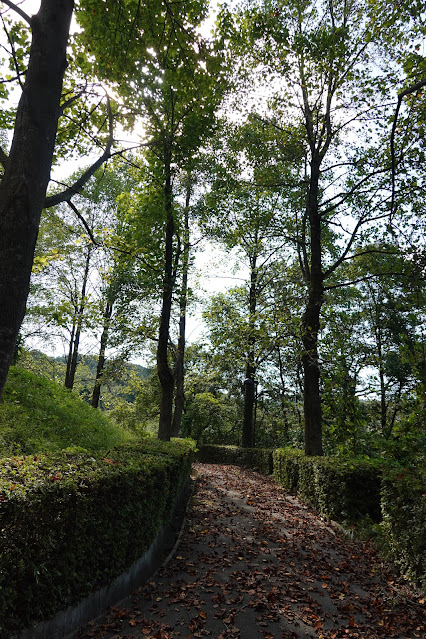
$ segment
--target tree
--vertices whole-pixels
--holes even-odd
[[[162,389],[158,437],[169,440],[172,426],[174,377],[169,358],[170,322],[178,262],[181,256],[181,244],[178,235],[177,207],[175,203],[174,182],[177,172],[184,172],[194,161],[203,141],[210,135],[215,123],[215,111],[221,99],[223,88],[221,62],[213,46],[196,33],[196,29],[207,14],[207,3],[190,1],[172,6],[167,2],[139,4],[136,16],[130,12],[130,3],[106,15],[82,16],[86,28],[85,38],[89,40],[94,31],[95,37],[91,44],[96,60],[96,73],[103,79],[109,81],[120,96],[132,119],[141,118],[150,146],[146,148],[144,174],[150,176],[149,184],[145,184],[145,201],[157,206],[157,219],[163,226],[163,249],[160,316],[157,347],[157,369]],[[123,55],[117,54],[108,67],[103,64],[106,44],[108,50],[120,48],[118,41],[126,32],[131,34]],[[134,66],[141,50],[149,52],[143,63],[138,61],[138,75],[134,75]],[[105,43],[112,33],[114,38],[111,42]]]
[[[44,206],[54,149],[57,125],[60,114],[60,104],[62,83],[66,67],[66,50],[72,13],[74,5],[73,0],[43,0],[39,12],[30,18],[15,3],[3,2],[14,10],[31,26],[32,40],[29,61],[21,98],[17,109],[13,139],[9,154],[2,153],[3,174],[0,185],[0,394],[4,386],[21,324],[24,317],[34,253],[41,213]]]
[[[301,337],[303,345],[305,452],[310,455],[322,455],[322,420],[319,343],[321,311],[326,296],[330,296],[335,284],[328,285],[343,264],[354,256],[356,244],[363,228],[371,227],[389,214],[390,163],[387,154],[388,150],[381,126],[387,111],[384,99],[398,83],[394,67],[389,66],[383,71],[374,66],[374,56],[380,56],[385,48],[389,61],[392,57],[391,37],[399,36],[403,47],[407,39],[400,22],[389,24],[374,4],[334,1],[317,3],[301,2],[248,3],[240,12],[235,24],[225,9],[222,19],[223,30],[230,36],[245,65],[255,74],[258,82],[267,82],[272,88],[268,102],[261,116],[279,130],[291,119],[300,124],[301,142],[305,149],[305,163],[299,166],[299,209],[296,213],[295,241],[299,255],[299,261],[307,291],[307,301],[301,320]],[[350,139],[358,139],[355,146]]]
[[[19,330],[24,317],[34,253],[42,210],[65,201],[69,202],[101,165],[111,157],[113,140],[113,115],[110,101],[107,100],[107,117],[98,119],[96,105],[90,104],[89,111],[84,118],[85,124],[97,121],[98,132],[108,129],[105,150],[88,170],[76,182],[59,193],[45,197],[54,155],[60,156],[55,144],[59,118],[69,109],[74,110],[85,90],[78,88],[73,80],[62,94],[64,75],[68,65],[66,54],[71,18],[74,7],[74,0],[42,0],[38,13],[29,17],[19,5],[9,0],[4,0],[3,4],[25,22],[31,31],[31,45],[28,52],[28,63],[25,71],[25,47],[28,40],[20,25],[13,25],[8,32],[5,18],[3,24],[11,48],[9,65],[15,70],[15,77],[5,77],[1,83],[0,98],[6,99],[8,94],[4,86],[14,80],[22,91],[14,120],[12,142],[9,155],[2,146],[0,150],[0,163],[3,168],[0,186],[0,308],[0,396],[4,386]],[[62,138],[69,144],[69,136],[80,136],[83,130],[86,139],[93,137],[85,131],[85,125],[81,121],[73,124]],[[87,59],[81,51],[78,57],[84,73],[87,69]],[[1,123],[9,127],[10,115],[1,113]],[[82,1],[79,9],[84,12],[88,3],[93,8],[93,2]],[[16,47],[15,37],[20,46]]]

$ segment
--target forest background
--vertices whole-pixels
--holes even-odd
[[[210,12],[208,2],[82,0],[78,2],[44,0],[39,15],[27,14],[26,3],[0,2],[2,27],[0,238],[0,345],[3,386],[11,360],[58,381],[139,434],[155,427],[161,440],[177,434],[190,435],[200,443],[240,443],[244,446],[304,446],[306,453],[390,458],[421,467],[425,457],[424,228],[424,87],[426,83],[424,5],[420,2],[343,1],[246,2],[219,6],[212,35],[200,28]],[[227,275],[235,263],[238,286],[227,287],[203,300],[204,336],[187,344],[187,318],[200,301],[194,263],[206,242],[217,252],[226,252]],[[66,343],[66,358],[50,359],[28,349],[35,336],[47,343]],[[148,352],[152,357],[144,371],[126,363]],[[84,167],[65,175],[54,168]],[[72,9],[76,24],[68,36]],[[47,38],[53,27],[58,41]]]

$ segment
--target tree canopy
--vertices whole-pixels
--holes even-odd
[[[425,98],[424,11],[409,1],[390,6],[382,0],[254,0],[220,5],[209,36],[205,24],[211,10],[208,1],[120,0],[43,0],[36,16],[27,15],[24,4],[2,1],[0,7],[3,32],[0,77],[0,390],[20,339],[35,330],[46,339],[67,338],[66,386],[72,388],[85,336],[98,359],[90,402],[98,407],[110,366],[149,352],[160,385],[141,388],[141,394],[157,404],[159,438],[192,431],[202,440],[256,445],[303,444],[307,455],[353,451],[356,455],[402,451],[409,441],[424,447],[425,369],[424,320],[425,231],[424,216]],[[196,288],[195,269],[203,242],[223,253],[223,276],[234,268],[240,285],[214,292],[204,303],[204,332],[197,345],[187,345],[187,319]],[[71,161],[68,177],[49,182],[52,169],[64,171]],[[77,21],[70,35],[72,13]]]

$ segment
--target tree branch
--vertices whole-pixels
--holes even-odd
[[[101,166],[105,162],[111,157],[111,150],[113,142],[113,116],[109,98],[107,95],[107,103],[109,127],[109,138],[104,152],[92,166],[88,168],[74,184],[60,193],[47,197],[44,204],[44,208],[49,208],[63,202],[69,202],[70,198],[81,191],[82,188]]]
[[[78,210],[71,200],[68,200],[67,203],[73,211],[78,218],[82,223],[88,234],[90,239],[92,242],[94,246],[100,247],[101,245],[100,243],[96,241],[91,230],[83,216]]]
[[[33,21],[31,17],[18,6],[14,3],[9,0],[2,0],[3,4],[7,5],[8,7],[17,13],[32,27]]]
[[[355,284],[362,282],[366,282],[370,280],[378,277],[389,276],[396,276],[400,277],[405,274],[401,272],[394,272],[390,271],[388,272],[377,273],[369,276],[364,276],[351,281],[343,282],[338,284],[326,286],[324,287],[324,291],[327,291]]]
[[[5,170],[7,165],[8,160],[8,156],[2,147],[0,145],[0,163],[3,167]]]

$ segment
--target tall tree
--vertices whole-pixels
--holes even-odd
[[[71,17],[74,5],[74,0],[43,0],[38,13],[31,17],[25,14],[19,6],[9,2],[2,3],[15,10],[31,27],[32,39],[29,61],[20,101],[17,110],[12,145],[8,155],[2,153],[3,174],[0,185],[0,394],[4,386],[21,324],[24,317],[37,234],[49,180],[60,108],[62,84],[66,66],[66,53]]]
[[[150,177],[149,188],[152,202],[157,202],[157,219],[163,226],[163,250],[160,317],[157,350],[157,369],[162,389],[158,436],[162,439],[169,439],[171,434],[174,385],[174,376],[169,357],[170,323],[177,268],[181,250],[175,201],[174,182],[177,171],[185,171],[188,163],[192,163],[203,141],[210,135],[215,123],[215,112],[223,92],[221,62],[212,45],[197,34],[197,28],[207,15],[208,3],[188,1],[172,5],[164,1],[139,4],[136,16],[132,15],[130,2],[107,14],[83,17],[86,28],[85,38],[90,39],[93,32],[96,36],[91,43],[97,74],[111,83],[122,99],[133,121],[138,118],[143,124],[149,146],[146,151],[145,160]],[[108,52],[115,50],[115,58],[109,57],[109,66],[104,65],[105,46]],[[130,36],[124,50],[120,55],[121,39]],[[137,74],[133,73],[136,59]],[[143,62],[139,57],[142,50]]]
[[[268,82],[271,87],[269,101],[261,115],[279,130],[290,118],[299,123],[306,154],[305,163],[300,165],[299,210],[296,214],[296,238],[300,267],[306,284],[307,300],[301,323],[301,337],[303,344],[305,452],[310,455],[322,455],[322,420],[319,342],[321,312],[326,294],[330,296],[334,286],[326,283],[353,254],[362,230],[389,214],[390,165],[382,128],[385,114],[391,115],[386,100],[397,84],[396,64],[389,41],[398,34],[403,47],[407,40],[400,23],[390,24],[376,4],[335,0],[324,2],[281,1],[264,3],[248,2],[234,23],[225,10],[222,23],[253,74],[257,74],[258,82]],[[382,69],[374,63],[380,58]],[[381,57],[386,50],[387,61]]]

